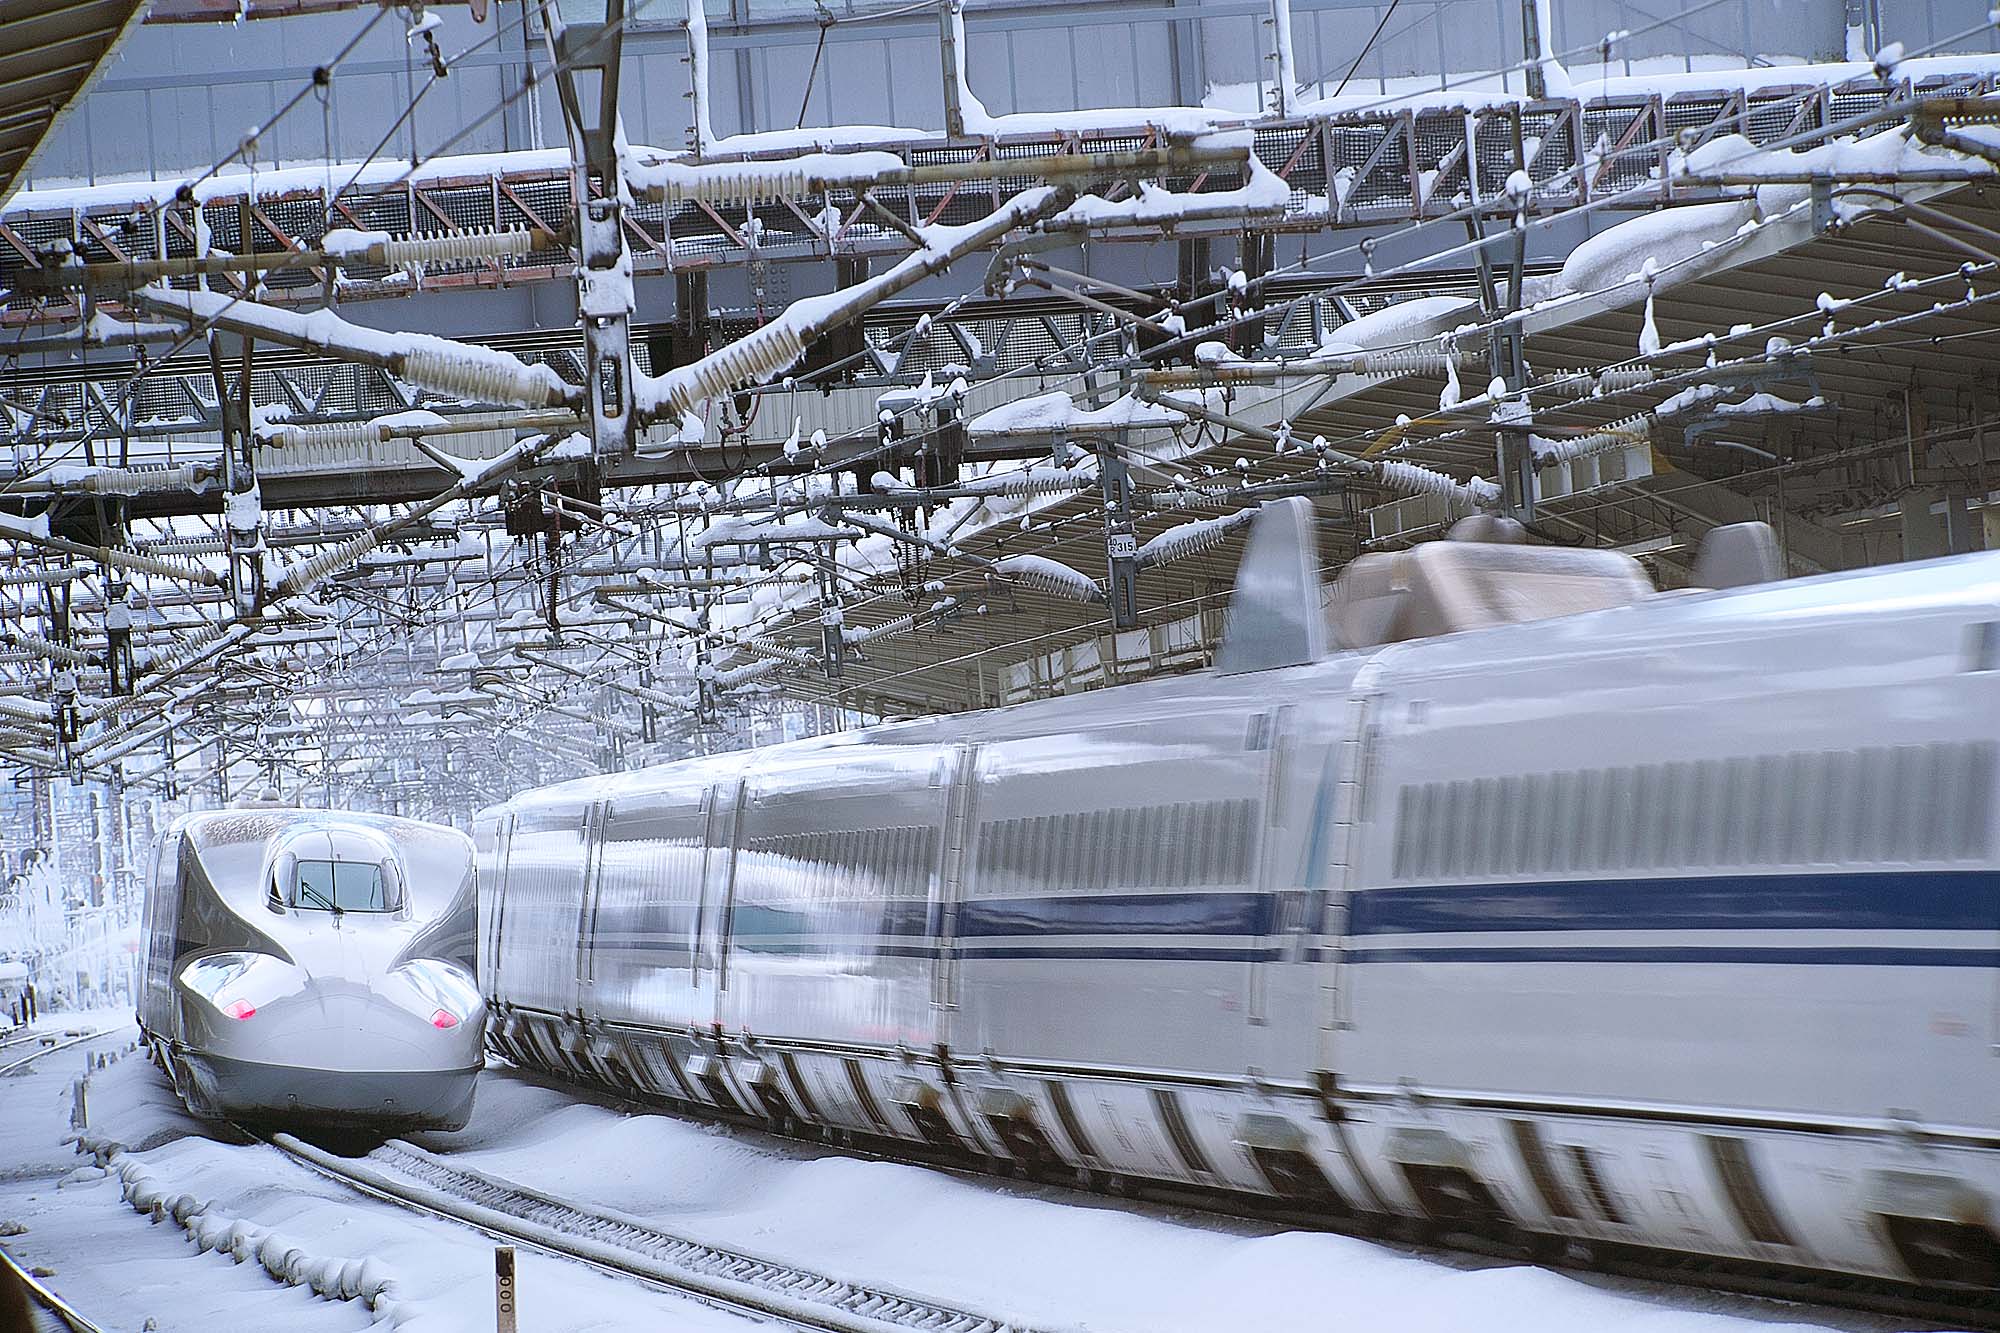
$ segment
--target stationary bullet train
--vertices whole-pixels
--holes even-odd
[[[1444,541],[1356,562],[1323,609],[1307,512],[1268,507],[1252,534],[1216,670],[991,711],[909,722],[529,791],[479,817],[481,971],[495,1048],[515,1062],[710,1114],[1082,1174],[1243,1193],[1406,1234],[1499,1233],[1533,1251],[1655,1254],[1940,1286],[2000,1287],[2000,553],[1663,594],[1622,554]]]
[[[391,1129],[462,1127],[470,1114],[487,1012],[473,972],[476,965],[474,863],[470,841],[459,831],[401,818],[290,808],[241,808],[189,814],[173,823],[160,841],[146,904],[146,955],[138,1018],[144,1038],[189,1110],[204,1117],[280,1120],[296,1125]]]

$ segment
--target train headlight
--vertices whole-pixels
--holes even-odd
[[[414,994],[413,1010],[426,1015],[432,1026],[441,1031],[453,1030],[478,1010],[481,999],[476,983],[470,974],[457,965],[437,959],[414,959],[395,968],[392,975],[405,983]]]
[[[187,965],[179,975],[180,984],[189,992],[198,996],[230,1019],[247,1021],[269,1005],[301,989],[302,973],[290,963],[266,954],[231,952],[205,956]]]

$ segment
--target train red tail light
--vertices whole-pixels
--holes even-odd
[[[430,1020],[435,1029],[446,1030],[456,1027],[460,1020],[456,1015],[445,1009],[439,1007],[432,1015]]]
[[[235,1020],[247,1020],[253,1017],[257,1011],[255,1006],[245,999],[239,999],[232,1001],[223,1011]]]

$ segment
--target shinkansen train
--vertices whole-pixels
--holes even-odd
[[[1356,561],[1323,608],[1303,501],[1259,517],[1214,671],[966,715],[913,721],[526,792],[479,818],[481,977],[497,1049],[515,1062],[710,1114],[1083,1174],[1276,1197],[1331,1218],[1431,1234],[1496,1231],[1537,1250],[1639,1251],[1935,1286],[2000,1286],[2000,869],[1995,843],[2000,714],[2000,553],[1780,581],[1754,557],[1701,589],[1659,593],[1622,554],[1444,541]]]
[[[146,958],[138,1018],[145,1041],[191,1112],[209,1118],[278,1119],[301,1125],[371,1128],[460,1128],[470,1114],[487,1013],[472,970],[476,965],[474,868],[471,844],[461,832],[406,819],[305,809],[247,808],[196,813],[179,818],[160,840],[146,906]]]

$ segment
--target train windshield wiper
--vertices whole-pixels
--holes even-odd
[[[338,914],[340,909],[329,899],[319,891],[302,882],[298,886],[298,895],[300,899],[306,900],[308,904]]]

